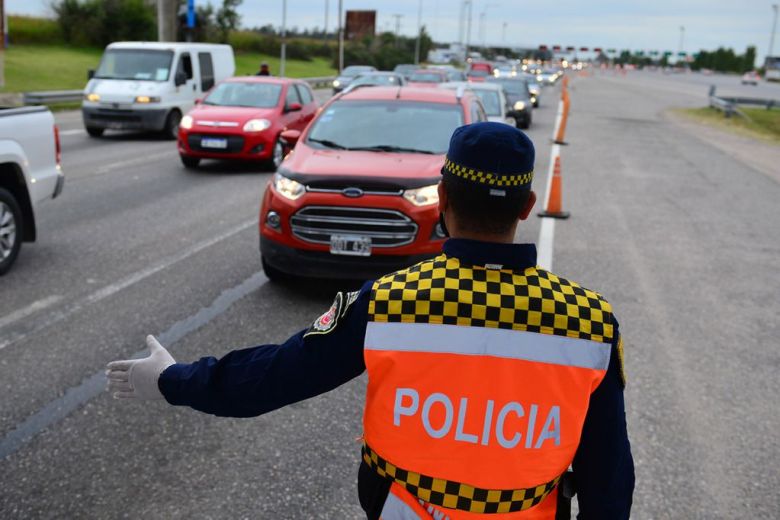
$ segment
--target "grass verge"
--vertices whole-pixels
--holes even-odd
[[[103,50],[95,48],[78,48],[49,45],[20,45],[11,46],[5,53],[5,72],[6,84],[2,92],[22,92],[48,90],[67,90],[84,88],[87,80],[87,70],[97,68]],[[335,71],[330,65],[329,60],[322,58],[316,58],[311,61],[287,60],[286,67],[286,74],[291,77],[315,77],[335,75]],[[260,54],[238,53],[236,57],[236,75],[254,74],[259,68],[260,61],[267,61],[273,73],[279,74],[279,58]]]
[[[709,126],[725,129],[738,134],[770,141],[780,145],[780,107],[769,110],[762,108],[748,108],[744,107],[740,109],[749,119],[734,115],[726,119],[721,111],[708,107],[706,108],[684,109],[676,109],[675,112],[691,118]]]

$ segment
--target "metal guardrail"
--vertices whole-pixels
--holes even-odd
[[[709,91],[709,106],[724,112],[725,117],[729,117],[734,114],[738,114],[742,117],[748,117],[739,110],[738,106],[743,105],[761,106],[769,110],[776,106],[780,106],[780,100],[748,97],[725,97],[716,95],[716,86],[712,85]]]
[[[22,98],[23,105],[34,105],[62,103],[81,101],[83,97],[83,90],[62,90],[58,91],[50,91],[28,92],[23,93]],[[335,78],[333,75],[328,77],[323,77],[301,78],[308,83],[315,89],[324,88],[329,88]]]

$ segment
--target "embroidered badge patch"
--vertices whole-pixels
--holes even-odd
[[[329,309],[316,320],[304,335],[304,337],[317,334],[325,334],[329,333],[336,328],[340,320],[346,313],[348,309],[357,299],[359,291],[349,293],[345,296],[342,292],[337,293],[333,303]]]

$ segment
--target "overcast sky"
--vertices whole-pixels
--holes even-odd
[[[553,2],[522,0],[473,0],[471,42],[531,47],[541,45],[581,46],[641,50],[677,51],[680,41],[680,26],[684,27],[684,50],[691,52],[723,46],[732,47],[740,54],[751,44],[757,46],[760,64],[768,50],[773,17],[772,0],[557,0]],[[343,0],[344,9],[372,9],[377,11],[377,30],[395,30],[397,14],[401,15],[400,33],[410,35],[416,31],[419,0]],[[422,21],[437,42],[458,41],[461,0],[422,0]],[[328,26],[332,30],[336,24],[338,0],[288,0],[288,26],[321,27],[325,24],[326,5],[329,6]],[[240,10],[243,26],[281,25],[283,0],[244,0]],[[49,0],[4,0],[9,13],[49,15]],[[776,38],[774,53],[780,55],[780,34]],[[212,0],[215,5],[222,1]]]

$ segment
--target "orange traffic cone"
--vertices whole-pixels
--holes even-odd
[[[562,185],[561,172],[560,157],[556,156],[554,165],[553,176],[551,184],[549,197],[546,208],[542,212],[538,213],[538,217],[548,217],[552,218],[565,219],[569,217],[571,213],[562,211]]]
[[[564,141],[564,137],[568,118],[569,108],[569,99],[567,93],[563,98],[563,110],[562,115],[554,141],[555,144],[564,145],[568,144]]]

